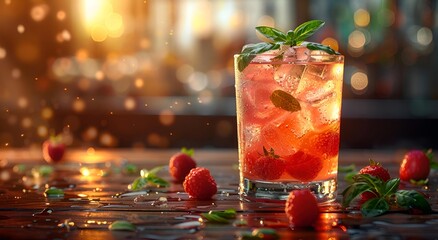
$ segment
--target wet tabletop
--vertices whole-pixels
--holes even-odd
[[[166,168],[171,155],[179,150],[103,150],[99,151],[69,150],[65,161],[52,166],[43,161],[38,150],[14,149],[0,152],[0,239],[196,239],[240,239],[256,228],[273,228],[284,239],[438,239],[438,174],[432,171],[428,186],[418,187],[404,186],[425,192],[434,212],[427,215],[413,215],[403,211],[393,210],[379,217],[363,218],[359,211],[352,209],[347,210],[340,208],[340,194],[337,201],[322,207],[322,212],[315,228],[291,228],[286,218],[283,203],[253,203],[240,201],[237,193],[238,183],[237,150],[197,150],[194,156],[199,166],[207,167],[211,172],[218,185],[218,193],[210,201],[199,201],[190,199],[183,189],[182,184],[172,183]],[[354,151],[341,151],[340,166],[346,166],[353,163],[359,167],[365,165],[369,158],[382,162],[392,175],[396,176],[402,152]],[[150,186],[138,191],[131,191],[128,186],[139,176],[140,169],[150,169],[159,166],[164,166],[157,174],[170,182],[170,186],[162,188]],[[215,210],[226,210],[234,208],[237,212],[236,219],[230,219],[228,223],[212,223],[202,218],[200,214]],[[135,226],[134,231],[109,231],[109,225],[118,220],[127,220]],[[65,190],[63,196],[48,197],[44,195],[45,189],[55,187]],[[339,193],[345,188],[344,174],[339,174]]]

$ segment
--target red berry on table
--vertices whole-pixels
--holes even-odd
[[[390,175],[387,169],[384,168],[380,165],[381,164],[370,159],[370,164],[360,169],[359,174],[368,174],[378,178],[383,181],[385,182],[389,180],[390,179]]]
[[[50,163],[56,163],[62,160],[64,156],[65,150],[65,145],[62,141],[62,140],[61,136],[55,136],[43,142],[42,147],[42,151],[44,160]]]
[[[424,152],[420,150],[412,150],[406,153],[402,161],[399,171],[400,179],[404,181],[409,181],[413,180],[415,181],[424,180],[428,178],[430,170],[430,160]]]
[[[322,159],[316,156],[300,151],[296,152],[296,153],[285,158],[286,171],[293,177],[300,181],[307,182],[315,179],[318,174],[323,168],[323,164]]]
[[[183,185],[185,192],[189,194],[190,197],[201,200],[207,200],[211,199],[213,195],[217,193],[217,185],[214,179],[211,175],[209,170],[205,168],[201,167],[196,167],[191,170],[184,180]]]
[[[319,214],[319,210],[316,198],[311,192],[310,190],[306,189],[301,189],[299,190],[295,190],[291,191],[286,201],[285,208],[285,212],[291,225],[297,227],[306,227],[314,225],[318,218]]]
[[[257,176],[264,180],[274,180],[280,178],[284,171],[285,165],[284,160],[274,153],[274,149],[271,148],[269,152],[264,148],[263,147],[264,153],[264,155],[262,155],[254,161],[253,165],[252,167],[255,174]]]
[[[368,201],[369,200],[374,199],[372,198],[376,198],[378,197],[376,193],[372,191],[365,191],[367,192],[363,192],[360,196],[359,203],[359,205],[361,205]]]
[[[169,172],[175,181],[176,182],[183,182],[186,176],[187,176],[191,169],[195,168],[197,166],[195,161],[192,157],[193,153],[193,149],[188,150],[184,148],[180,151],[182,152],[177,153],[172,156],[171,157],[169,163]]]

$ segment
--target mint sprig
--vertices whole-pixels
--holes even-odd
[[[414,190],[398,190],[400,179],[398,178],[391,179],[385,182],[378,178],[368,174],[358,174],[353,177],[353,183],[346,188],[342,193],[343,197],[342,206],[347,207],[358,197],[363,193],[368,191],[374,193],[377,197],[367,201],[361,205],[361,212],[364,217],[374,217],[383,214],[391,209],[391,207],[396,207],[407,210],[411,210],[414,209],[419,210],[424,213],[431,213],[431,208],[428,202],[422,194]]]
[[[148,187],[146,186],[154,185],[160,187],[166,187],[170,185],[169,182],[157,176],[157,173],[164,167],[160,166],[154,168],[150,170],[144,169],[141,170],[140,173],[141,176],[136,178],[130,185],[130,189],[136,191],[134,190],[138,190]]]
[[[297,46],[302,44],[306,46],[309,50],[320,50],[326,52],[330,54],[340,54],[327,46],[318,43],[304,42],[304,41],[311,36],[325,24],[325,22],[318,20],[312,20],[303,23],[297,27],[293,30],[290,30],[286,33],[278,29],[272,27],[264,26],[260,26],[256,27],[256,30],[267,38],[271,42],[262,42],[254,44],[248,44],[243,47],[240,55],[237,60],[237,67],[240,72],[244,70],[255,56],[255,54],[259,54],[270,50],[274,50],[279,49],[282,45],[287,46]]]
[[[226,209],[228,210],[220,211],[210,211],[207,213],[203,213],[200,215],[209,221],[209,222],[216,223],[228,223],[229,221],[229,219],[235,219],[236,217],[236,210],[232,209]]]

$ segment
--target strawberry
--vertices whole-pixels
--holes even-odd
[[[412,150],[406,153],[402,161],[399,171],[400,179],[404,181],[412,181],[410,180],[416,181],[423,180],[427,179],[430,171],[430,160],[424,152],[420,150]]]
[[[294,154],[287,157],[285,157],[286,169],[287,173],[288,173],[293,177],[300,181],[307,182],[313,180],[323,168],[323,164],[322,159],[313,155],[306,153],[302,151],[299,151]]]
[[[333,131],[327,131],[323,132],[313,136],[310,140],[309,146],[314,146],[313,149],[317,155],[321,155],[326,154],[328,158],[329,157],[333,157],[337,155],[339,151],[339,147],[340,137],[339,132]]]
[[[60,135],[56,136],[53,136],[43,142],[42,147],[43,159],[49,163],[56,163],[62,160],[64,156],[65,150],[65,145],[62,141],[62,137]]]
[[[286,201],[285,208],[285,212],[291,225],[297,227],[305,227],[314,225],[314,224],[318,218],[319,214],[319,210],[316,198],[315,197],[310,190],[306,189],[302,189],[296,190],[291,191]]]
[[[366,166],[359,170],[359,174],[368,174],[378,178],[384,182],[386,182],[390,179],[390,175],[387,169],[383,168],[380,164],[380,163],[374,161],[374,160],[370,159],[370,164]],[[373,191],[366,191],[361,194],[359,202],[359,206],[363,204],[369,200],[378,197],[377,193]]]
[[[189,173],[184,180],[183,185],[185,192],[189,194],[190,197],[195,198],[201,200],[206,200],[211,199],[213,195],[217,193],[217,185],[214,179],[211,175],[209,170],[205,168],[199,167],[191,169]]]
[[[284,160],[274,153],[274,149],[271,148],[269,152],[263,146],[264,155],[261,156],[257,159],[256,159],[252,168],[253,168],[255,175],[256,175],[264,180],[272,180],[280,178],[284,171],[285,165]]]
[[[188,174],[190,170],[196,167],[196,163],[194,159],[192,157],[193,153],[193,149],[188,150],[184,147],[179,153],[175,153],[170,159],[169,164],[169,172],[175,181],[179,183],[183,182],[185,178]]]
[[[368,174],[378,178],[385,182],[389,180],[390,179],[390,175],[387,169],[383,168],[380,164],[381,163],[376,162],[371,159],[370,160],[370,164],[360,169],[359,174]]]

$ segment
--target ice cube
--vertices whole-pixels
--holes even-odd
[[[289,48],[284,51],[284,61],[293,62],[307,62],[310,58],[310,51],[307,47],[303,46],[294,46]]]
[[[282,64],[282,65],[276,67],[274,71],[274,80],[286,91],[292,94],[294,93],[298,86],[301,78],[305,69],[305,65],[286,64]]]
[[[300,143],[299,139],[313,128],[312,123],[310,117],[310,113],[301,109],[302,110],[293,113],[289,112],[285,112],[281,115],[277,115],[277,118],[266,124],[261,130],[261,136],[263,146],[271,147],[275,150],[276,154],[283,156],[293,154],[299,147]]]
[[[301,80],[300,81],[296,92],[295,97],[302,101],[311,103],[320,101],[328,97],[332,94],[335,89],[335,85],[333,80],[329,80],[325,79],[326,72],[326,68],[324,64],[307,64]]]

